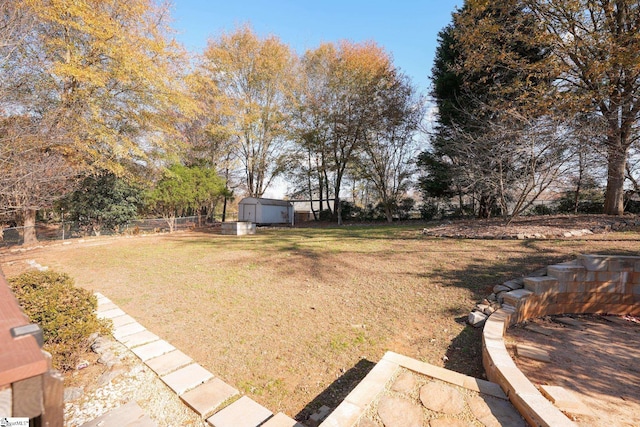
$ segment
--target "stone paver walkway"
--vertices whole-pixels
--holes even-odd
[[[329,416],[320,427],[342,427],[346,426],[369,427],[432,427],[445,426],[449,427],[481,425],[498,427],[502,426],[525,427],[525,422],[497,384],[474,378],[391,352],[388,352],[365,378]]]
[[[365,427],[369,426],[406,427],[468,426],[476,422],[489,426],[525,426],[524,421],[513,407],[497,384],[470,377],[394,353],[388,352],[345,399],[322,423],[322,427]],[[171,389],[212,427],[306,427],[282,413],[276,414],[246,396],[240,396],[239,391],[223,381],[170,344],[149,331],[101,294],[96,294],[98,298],[98,317],[112,319],[114,326],[114,337],[134,353]]]
[[[157,374],[161,380],[179,396],[182,401],[202,417],[213,427],[255,427],[259,426],[278,427],[305,427],[283,413],[274,414],[266,408],[246,396],[240,397],[238,390],[227,384],[166,341],[149,331],[102,294],[96,293],[98,301],[98,317],[112,320],[114,328],[113,333],[114,338],[126,346]],[[109,418],[98,420],[100,427],[108,427],[124,424],[112,423]],[[134,404],[129,404],[134,410],[138,406]],[[137,415],[146,420],[144,414]]]

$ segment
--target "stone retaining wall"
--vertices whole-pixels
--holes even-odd
[[[483,333],[483,363],[489,380],[498,383],[514,405],[530,424],[536,426],[574,426],[575,424],[545,398],[517,367],[507,351],[503,338],[508,327],[528,319],[548,315],[567,313],[603,313],[621,315],[640,315],[640,256],[580,255],[577,260],[548,267],[546,276],[524,278],[524,288],[505,293],[502,308],[493,313],[485,323]]]

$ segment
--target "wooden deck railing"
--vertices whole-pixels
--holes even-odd
[[[32,332],[39,330],[30,326],[29,320],[23,312],[8,286],[0,271],[0,418],[9,417],[25,417],[34,421],[33,425],[47,427],[63,427],[63,383],[61,374],[51,369],[51,359],[49,354],[41,350],[38,341]]]

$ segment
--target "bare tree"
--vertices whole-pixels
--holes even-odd
[[[408,187],[410,177],[414,174],[413,160],[416,154],[416,145],[415,140],[418,129],[424,115],[424,102],[416,96],[416,92],[409,82],[406,76],[393,73],[389,75],[389,81],[386,87],[381,91],[377,99],[378,105],[378,110],[375,114],[376,120],[374,125],[370,128],[357,164],[357,175],[371,182],[384,210],[387,221],[392,223],[394,211]]]
[[[24,232],[23,239],[25,245],[37,241],[35,225],[36,213],[40,209],[52,207],[53,203],[66,193],[73,190],[77,176],[76,170],[68,163],[63,155],[42,145],[37,134],[29,134],[28,130],[32,130],[31,118],[25,117],[20,118],[12,117],[2,120],[0,131],[0,206],[0,214],[13,216],[22,222]]]
[[[606,143],[608,170],[604,209],[606,214],[615,215],[623,214],[625,172],[630,149],[638,132],[638,124],[640,117],[640,55],[640,9],[637,0],[526,0],[525,3],[546,28],[550,51],[557,67],[558,86],[569,99],[576,110],[588,109],[601,115],[606,123]]]
[[[261,197],[275,177],[282,173],[286,166],[283,162],[287,138],[287,125],[289,118],[285,106],[290,85],[294,58],[289,48],[275,37],[259,38],[250,28],[245,26],[230,34],[223,34],[218,39],[210,41],[202,57],[197,71],[202,81],[201,88],[216,97],[215,103],[219,106],[219,119],[214,133],[226,135],[225,139],[230,142],[244,170],[246,191],[250,197]]]

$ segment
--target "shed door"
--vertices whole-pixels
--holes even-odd
[[[257,222],[256,221],[256,205],[245,205],[243,221]]]

